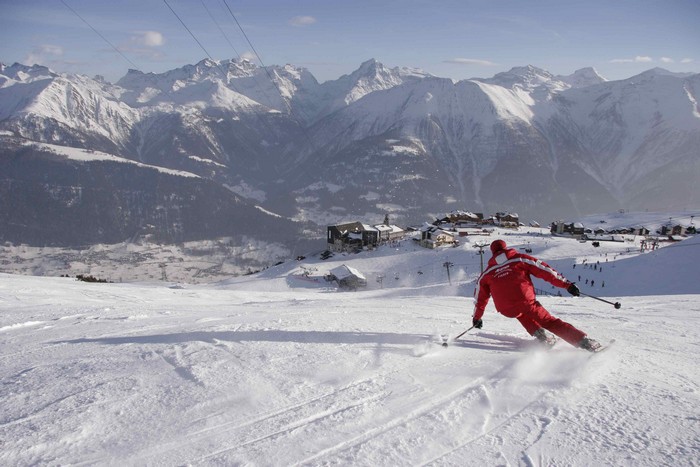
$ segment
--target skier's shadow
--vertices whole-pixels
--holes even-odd
[[[514,336],[498,334],[480,332],[453,342],[460,347],[465,347],[483,350],[492,350],[508,352],[517,352],[536,347],[538,344],[531,339],[527,339]],[[477,340],[475,338],[483,338],[490,339],[490,341],[481,339]]]
[[[409,334],[385,332],[353,332],[331,331],[298,331],[276,330],[258,330],[254,331],[197,331],[167,334],[117,336],[93,338],[82,338],[58,342],[71,344],[94,343],[108,345],[141,344],[171,344],[188,343],[197,341],[211,343],[218,341],[225,341],[234,343],[255,342],[282,342],[324,344],[366,344],[389,345],[411,345],[429,339],[430,335],[418,334]]]

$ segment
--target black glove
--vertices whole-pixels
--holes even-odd
[[[571,283],[568,287],[567,290],[571,295],[576,296],[580,296],[580,291],[578,287],[577,287],[575,283]]]
[[[480,329],[483,327],[483,323],[482,319],[473,319],[473,327]]]

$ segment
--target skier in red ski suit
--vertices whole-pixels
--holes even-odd
[[[530,275],[543,279],[556,287],[565,289],[574,296],[578,296],[580,292],[577,286],[566,279],[550,266],[538,259],[526,254],[518,253],[515,249],[507,248],[504,240],[495,240],[490,246],[493,256],[488,262],[488,267],[479,278],[475,292],[476,301],[473,317],[473,326],[479,329],[483,326],[482,317],[489,298],[493,297],[494,304],[498,312],[509,318],[516,318],[522,324],[529,334],[534,336],[543,343],[553,344],[554,340],[546,335],[545,329],[558,336],[572,345],[594,352],[601,345],[594,340],[586,337],[585,333],[568,323],[551,315],[537,300]]]

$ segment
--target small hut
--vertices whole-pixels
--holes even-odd
[[[357,270],[344,264],[329,271],[330,279],[337,282],[340,288],[355,290],[361,287],[366,287],[367,281],[364,275]]]

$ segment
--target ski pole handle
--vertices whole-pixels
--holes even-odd
[[[617,309],[621,308],[621,304],[618,302],[614,302],[614,303],[598,297],[581,292],[580,291],[580,295],[595,299],[608,304],[613,305],[615,309]]]

